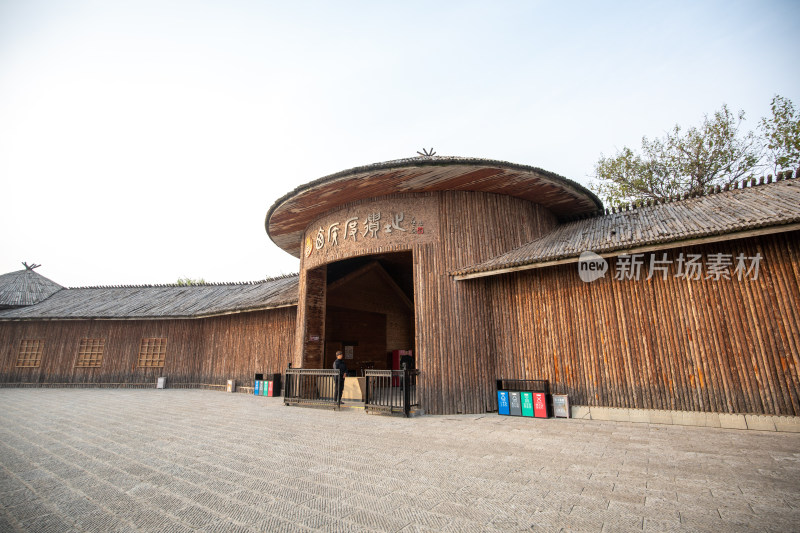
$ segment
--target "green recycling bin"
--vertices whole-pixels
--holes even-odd
[[[529,391],[522,391],[521,394],[521,409],[523,417],[534,417],[533,393]]]

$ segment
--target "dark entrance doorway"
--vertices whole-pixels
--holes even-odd
[[[352,258],[329,264],[327,268],[327,279],[323,368],[331,368],[337,350],[342,350],[349,370],[360,376],[365,369],[391,369],[393,350],[414,350],[413,257],[411,251]]]

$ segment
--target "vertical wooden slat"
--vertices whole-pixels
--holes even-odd
[[[526,347],[516,360],[504,360],[500,353],[496,368],[533,368],[541,358],[551,358],[555,365],[546,369],[545,375],[529,373],[512,377],[549,379],[555,391],[571,391],[574,403],[639,408],[661,408],[700,411],[747,412],[800,416],[796,398],[800,395],[797,341],[800,337],[800,326],[796,310],[800,305],[800,285],[798,281],[800,250],[800,231],[782,235],[760,237],[673,250],[667,253],[674,263],[667,279],[619,281],[607,277],[596,281],[588,288],[578,286],[576,265],[566,265],[488,278],[488,291],[495,293],[490,300],[495,327],[518,338],[504,338],[499,345],[518,344]],[[706,260],[709,253],[741,253],[750,257],[759,252],[764,256],[759,280],[685,280],[674,278],[677,254],[700,253]],[[607,388],[597,386],[596,375],[602,375]],[[554,351],[575,355],[554,357]],[[504,301],[514,301],[516,305],[502,306]]]
[[[228,379],[236,379],[239,384],[250,384],[254,372],[276,373],[285,370],[293,352],[296,310],[292,307],[200,319],[174,320],[129,320],[0,322],[0,383],[149,383],[154,385],[158,376],[165,376],[173,384],[198,383],[222,385]],[[144,337],[167,338],[165,363],[163,368],[140,368],[136,365],[141,342]],[[40,338],[46,341],[40,368],[15,369],[19,342],[24,338]],[[106,339],[102,365],[97,368],[81,368],[75,366],[79,343],[82,338]]]

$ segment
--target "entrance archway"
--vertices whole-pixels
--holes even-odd
[[[331,368],[337,350],[344,350],[347,367],[358,375],[365,369],[391,369],[393,365],[392,353],[396,350],[415,350],[415,340],[414,323],[413,257],[411,251],[352,258],[332,263],[327,266],[327,277],[324,340],[322,368]]]

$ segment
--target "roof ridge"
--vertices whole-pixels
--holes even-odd
[[[285,279],[299,276],[299,273],[289,273],[266,278],[262,280],[233,282],[207,282],[185,285],[175,283],[165,284],[132,284],[110,285],[97,285],[70,287],[64,289],[106,289],[129,288],[168,288],[172,287],[177,288],[189,288],[209,286],[229,286],[256,285]]]
[[[650,202],[647,206],[662,205],[657,209],[648,209],[634,215],[626,211],[639,210],[646,205],[612,211],[621,215],[605,215],[564,222],[543,235],[485,261],[451,271],[449,275],[460,276],[541,263],[556,259],[577,258],[582,251],[609,252],[639,246],[661,245],[708,238],[715,238],[748,230],[757,230],[764,233],[796,230],[800,225],[800,205],[796,200],[800,195],[800,169],[764,176],[758,179],[752,176],[728,186],[710,188],[702,194],[686,195],[661,202]],[[716,200],[685,202],[689,199],[717,195],[723,192],[727,193]],[[740,187],[747,189],[756,189],[751,192],[734,193]],[[779,186],[780,181],[790,182]]]
[[[770,174],[757,178],[751,175],[740,182],[738,180],[724,186],[717,185],[708,187],[701,191],[674,195],[667,198],[659,198],[635,201],[604,209],[604,211],[595,213],[566,218],[564,223],[605,216],[618,213],[633,211],[646,207],[650,207],[661,204],[686,201],[693,198],[710,196],[733,190],[749,188],[800,178],[800,168],[777,172],[774,177]]]

